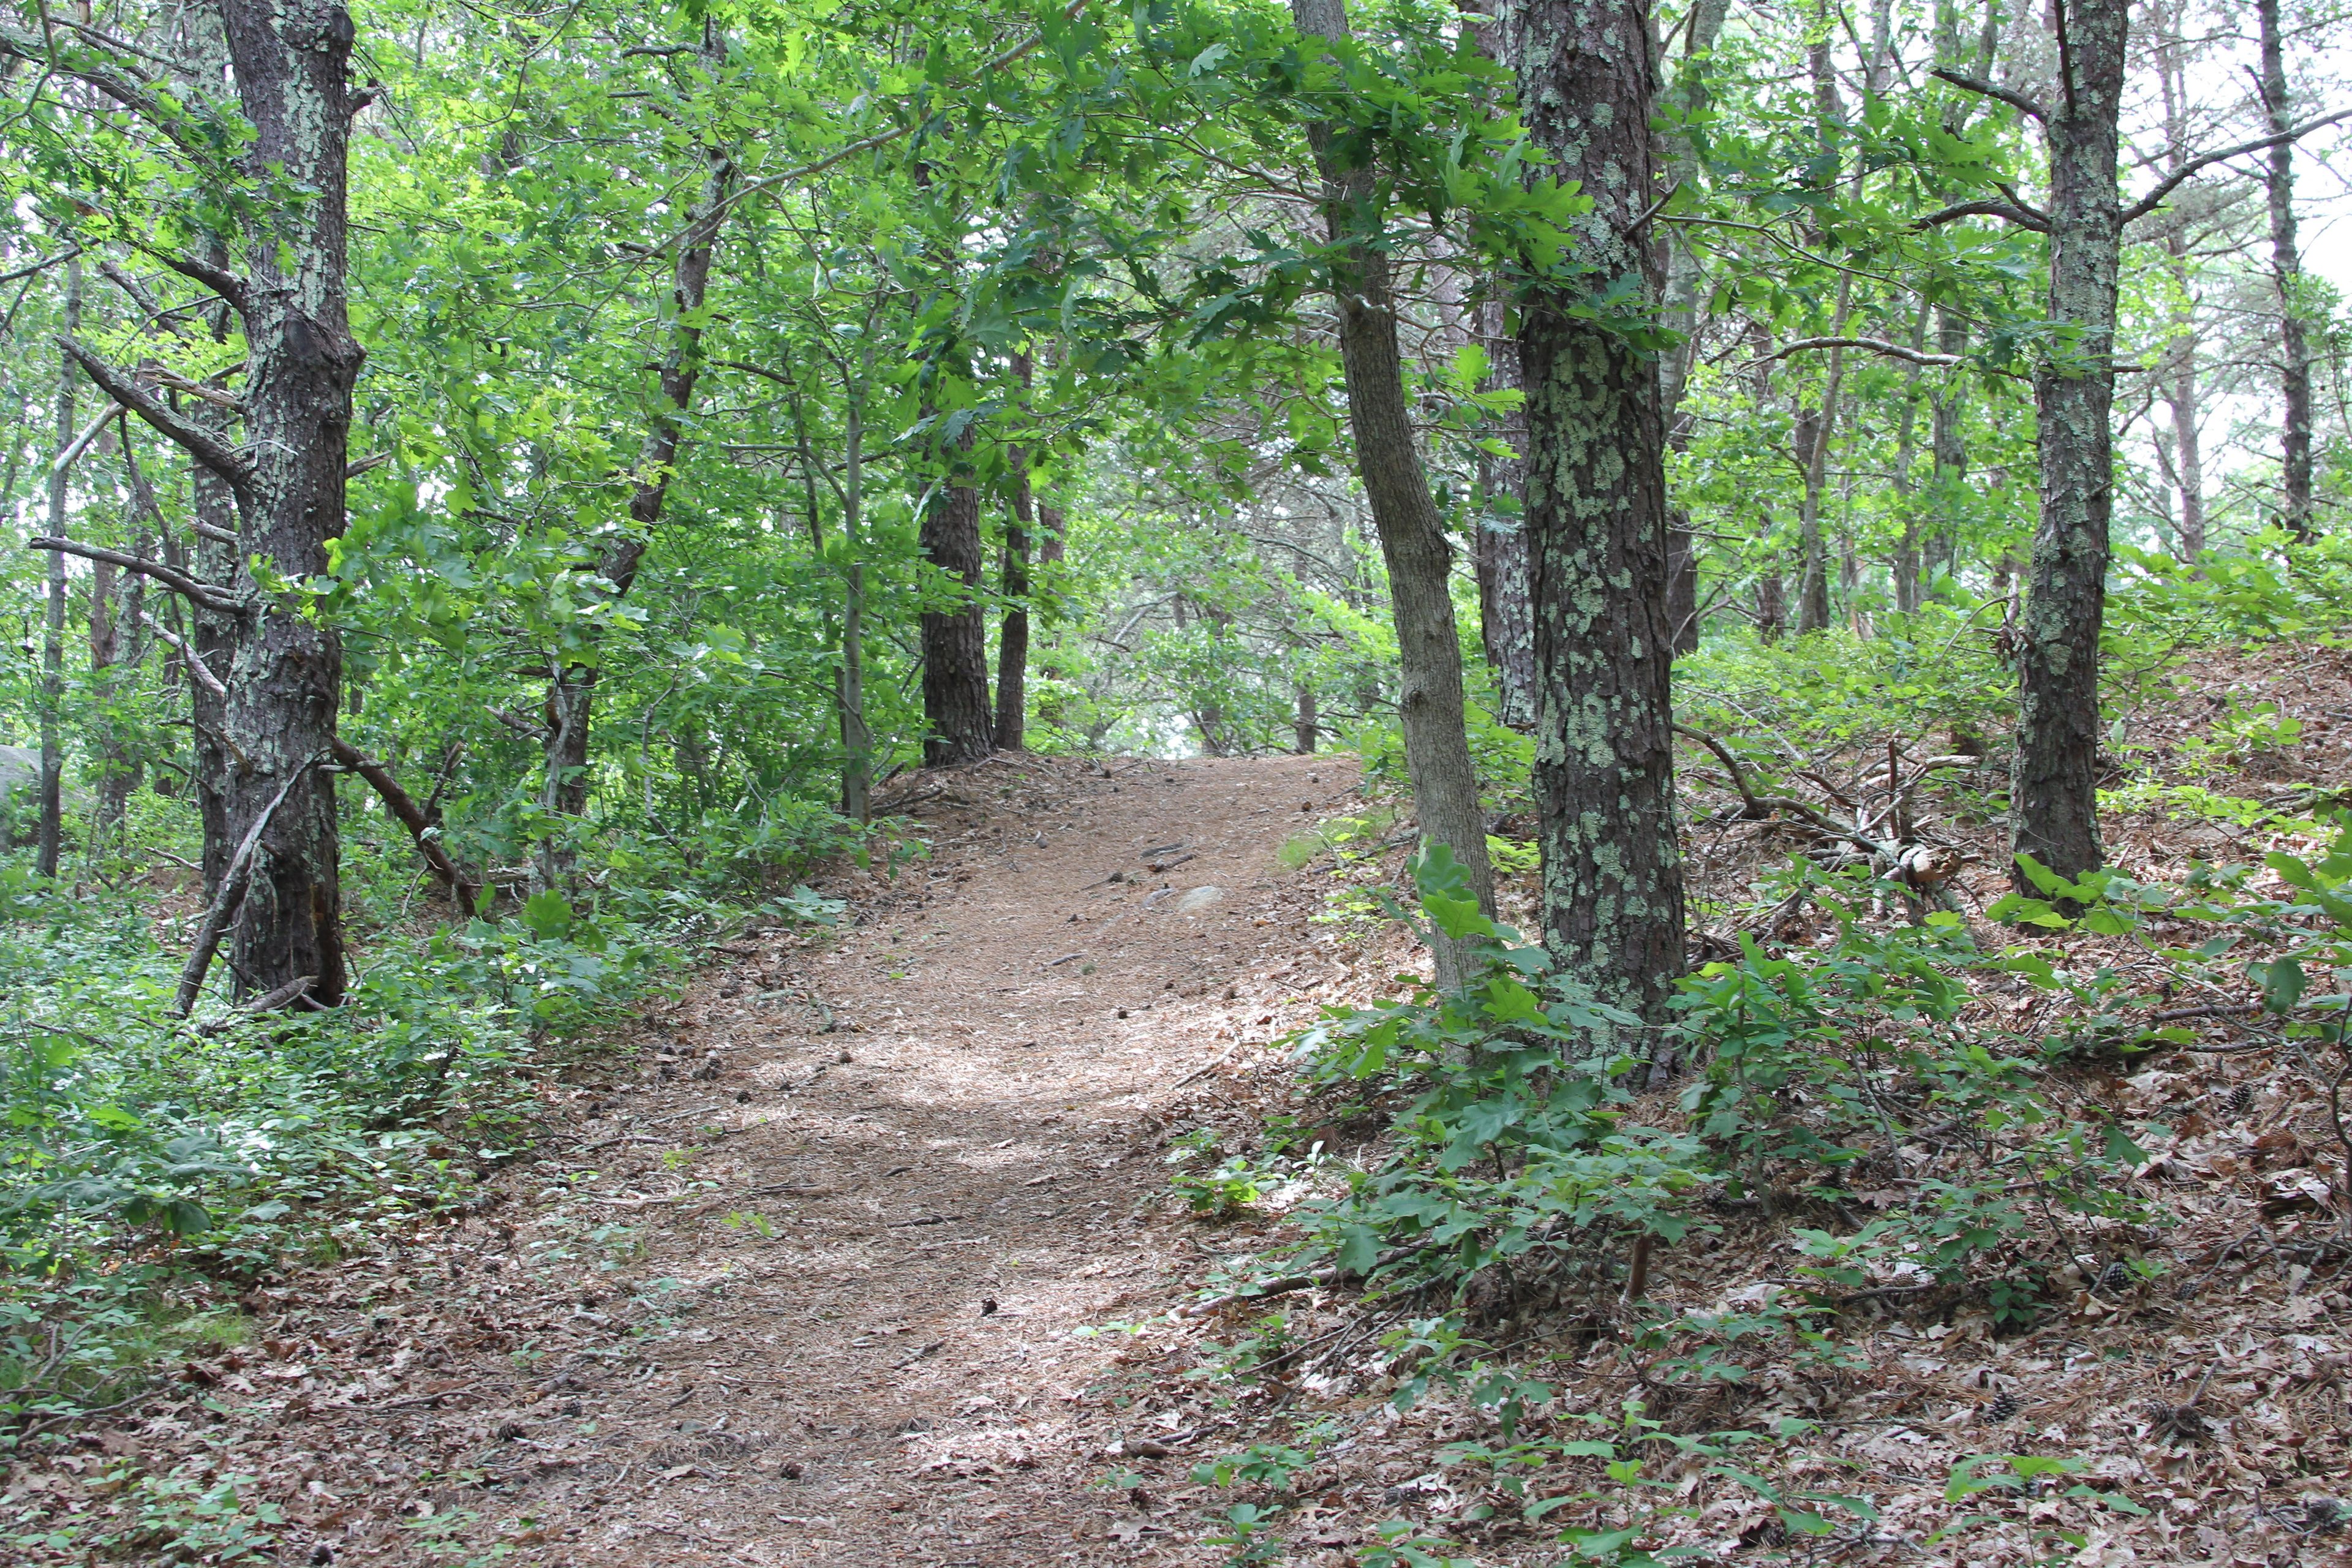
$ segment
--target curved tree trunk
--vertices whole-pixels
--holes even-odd
[[[1659,384],[1655,367],[1620,335],[1576,315],[1582,290],[1537,288],[1522,307],[1521,342],[1530,437],[1528,517],[1541,689],[1535,786],[1541,826],[1545,937],[1557,961],[1601,996],[1656,1024],[1684,963],[1684,899],[1674,809],[1670,690],[1673,631],[1666,614],[1669,563]],[[1532,141],[1556,157],[1558,176],[1580,179],[1597,205],[1580,225],[1600,279],[1627,279],[1653,302],[1660,289],[1654,253],[1627,232],[1656,197],[1651,140],[1652,49],[1645,11],[1635,0],[1529,0],[1517,78]]]
[[[1441,515],[1429,488],[1405,399],[1389,258],[1372,245],[1352,240],[1353,209],[1372,199],[1370,170],[1343,168],[1333,157],[1328,128],[1309,127],[1322,181],[1328,231],[1335,248],[1332,286],[1356,461],[1370,502],[1390,579],[1390,596],[1399,642],[1400,710],[1408,771],[1423,841],[1446,847],[1465,870],[1480,910],[1491,916],[1495,908],[1484,813],[1467,743],[1460,637],[1450,593],[1452,556]],[[1337,40],[1348,37],[1349,26],[1342,0],[1292,0],[1299,31]],[[1447,987],[1465,978],[1464,960],[1457,945],[1440,936],[1433,952],[1437,981]]]
[[[2045,124],[2050,169],[2049,317],[2064,335],[2035,369],[2041,513],[2033,540],[2020,641],[2021,703],[2012,786],[2012,849],[2071,878],[2103,863],[2095,792],[2100,712],[2099,649],[2112,506],[2113,346],[2118,296],[2121,210],[2117,182],[2118,116],[2126,63],[2127,0],[2069,0],[2062,13],[2066,31],[2061,90]]]

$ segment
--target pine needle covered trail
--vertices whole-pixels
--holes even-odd
[[[1030,1563],[1091,1559],[1106,1498],[1087,1493],[1103,1440],[1074,1398],[1104,1374],[1118,1347],[1077,1328],[1164,1309],[1177,1260],[1138,1236],[1136,1205],[1164,1187],[1152,1110],[1250,1031],[1233,983],[1292,931],[1313,893],[1278,868],[1279,846],[1351,791],[1352,761],[1298,757],[1135,765],[1107,776],[1082,764],[1018,758],[922,778],[900,798],[934,832],[935,858],[849,891],[857,924],[836,938],[756,937],[652,1023],[641,1084],[578,1089],[579,1132],[504,1179],[482,1214],[354,1272],[345,1264],[273,1292],[283,1361],[246,1375],[261,1394],[237,1410],[244,1465],[265,1478],[293,1466],[319,1482],[289,1509],[305,1538],[352,1563],[421,1560],[446,1536],[461,1562],[503,1541],[524,1564]]]

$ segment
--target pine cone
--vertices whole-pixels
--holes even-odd
[[[2023,1406],[2013,1392],[2003,1389],[1990,1404],[1983,1407],[1982,1417],[1986,1424],[1994,1425],[2005,1423],[2016,1416]]]
[[[2111,1291],[2120,1290],[2131,1281],[2134,1272],[2126,1259],[2119,1258],[2110,1261],[2099,1274],[2097,1283],[2100,1288]]]
[[[2222,1107],[2224,1114],[2229,1120],[2234,1121],[2242,1118],[2253,1108],[2254,1092],[2251,1085],[2241,1084],[2234,1087],[2224,1100]]]

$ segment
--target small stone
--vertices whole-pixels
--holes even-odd
[[[992,1315],[998,1310],[998,1301],[994,1299],[982,1299],[980,1303],[980,1312],[982,1317]]]
[[[839,1051],[835,1059],[837,1064],[848,1064],[852,1059],[851,1053],[845,1048]]]

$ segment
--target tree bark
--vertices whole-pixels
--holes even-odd
[[[1535,720],[1535,658],[1532,607],[1528,596],[1528,547],[1524,528],[1527,438],[1524,405],[1503,417],[1499,437],[1512,448],[1514,456],[1480,455],[1478,471],[1483,501],[1473,561],[1479,595],[1482,647],[1496,684],[1498,720],[1514,730],[1530,731]],[[1477,307],[1477,331],[1490,359],[1486,391],[1522,390],[1517,342],[1507,330],[1506,302],[1489,299]]]
[[[239,622],[221,731],[233,759],[226,793],[228,837],[241,842],[263,824],[233,931],[230,960],[241,994],[271,993],[304,975],[317,1004],[340,1004],[347,984],[340,903],[339,837],[333,773],[317,767],[332,748],[341,688],[341,641],[296,595],[264,595],[247,564],[258,558],[278,575],[299,582],[329,571],[327,545],[342,532],[352,390],[364,354],[348,329],[346,181],[352,20],[336,0],[220,0],[224,35],[238,97],[256,134],[244,161],[252,176],[290,180],[309,196],[298,210],[247,230],[241,310],[247,342],[246,432],[251,458],[236,490],[238,584],[254,606]]]
[[[1475,472],[1480,497],[1471,559],[1479,595],[1481,646],[1496,689],[1496,720],[1525,733],[1535,721],[1535,665],[1532,608],[1528,596],[1527,542],[1523,529],[1527,444],[1524,404],[1501,417],[1496,435],[1511,449],[1509,457],[1480,453]],[[1472,319],[1472,331],[1487,355],[1489,368],[1481,388],[1486,392],[1523,392],[1517,342],[1510,327],[1506,279],[1499,274],[1489,274]],[[1496,0],[1492,13],[1470,12],[1465,17],[1477,47],[1489,60],[1508,68],[1515,48],[1510,34],[1511,0]]]
[[[36,874],[49,879],[58,875],[62,841],[63,699],[63,647],[68,590],[63,552],[50,550],[46,555],[44,633],[39,710],[39,759]],[[77,433],[77,397],[80,371],[71,353],[60,353],[56,399],[57,457],[47,478],[48,533],[60,538],[70,533],[68,516],[69,465],[64,460]],[[67,262],[63,318],[65,335],[74,337],[79,332],[82,271],[78,258]]]
[[[1606,323],[1579,318],[1585,288],[1547,284],[1531,289],[1521,310],[1521,355],[1528,393],[1529,460],[1528,516],[1540,691],[1534,784],[1540,825],[1545,937],[1556,960],[1601,996],[1656,1025],[1685,962],[1683,884],[1674,809],[1670,685],[1673,632],[1666,611],[1669,565],[1662,411],[1656,367]],[[1628,231],[1656,198],[1651,132],[1653,81],[1648,17],[1637,0],[1528,0],[1517,79],[1531,141],[1556,158],[1551,174],[1579,180],[1596,205],[1579,224],[1593,288],[1629,285],[1649,302],[1660,294],[1654,250]]]
[[[2273,279],[2281,310],[2280,368],[2283,401],[2281,522],[2292,539],[2307,543],[2314,538],[2311,363],[2294,195],[2294,146],[2283,140],[2269,152],[2265,180]],[[2279,0],[2256,0],[2260,36],[2262,96],[2271,132],[2283,135],[2293,123],[2282,37]]]
[[[1003,603],[1000,626],[993,742],[998,750],[1021,751],[1025,742],[1026,676],[1029,640],[1030,536],[1033,525],[1032,489],[1025,452],[1013,453],[1013,493],[1001,563],[1000,583]],[[1014,371],[1025,389],[1030,380],[1030,362],[1026,353],[1014,355]]]
[[[2049,318],[2061,335],[2035,369],[2041,503],[2019,636],[2021,700],[2012,786],[2012,848],[2070,878],[2097,867],[2103,861],[2095,798],[2100,708],[2098,657],[2112,510],[2113,346],[2117,306],[2122,213],[2117,182],[2118,114],[2126,64],[2128,0],[2062,0],[2060,89],[2044,122],[2050,168]]]
[[[980,495],[967,476],[951,472],[933,493],[923,515],[919,540],[921,556],[946,582],[927,586],[926,599],[938,595],[946,601],[921,611],[922,691],[927,729],[924,743],[924,766],[936,767],[981,761],[993,751],[993,726],[989,689]],[[969,426],[946,458],[951,465],[975,443]]]
[[[1432,495],[1405,398],[1389,257],[1373,243],[1356,237],[1361,212],[1376,201],[1374,170],[1344,165],[1337,157],[1328,126],[1315,124],[1308,128],[1332,246],[1331,279],[1356,463],[1374,520],[1389,576],[1391,605],[1399,640],[1400,710],[1408,773],[1423,844],[1445,846],[1463,868],[1481,911],[1492,916],[1495,907],[1484,812],[1467,742],[1460,638],[1450,592],[1452,557],[1442,516]],[[1349,36],[1343,0],[1292,0],[1299,32],[1337,40]],[[1449,988],[1466,978],[1465,955],[1456,943],[1436,935],[1433,954],[1437,984]]]
[[[667,316],[667,341],[658,374],[658,395],[641,445],[629,504],[630,531],[604,552],[599,571],[606,595],[615,602],[629,594],[661,514],[684,439],[684,426],[702,366],[700,311],[737,173],[730,149],[707,147],[704,176],[674,261]],[[577,818],[584,815],[589,795],[593,699],[601,666],[575,651],[551,657],[551,677],[546,699],[541,808],[551,817]],[[576,852],[572,837],[558,829],[542,837],[533,860],[533,887],[541,891],[568,881]],[[713,26],[706,34],[704,58],[714,70],[725,58],[725,44]]]
[[[1681,339],[1660,360],[1661,411],[1670,453],[1682,453],[1691,439],[1692,421],[1682,406],[1698,350],[1699,300],[1704,281],[1696,252],[1680,231],[1659,224],[1659,242],[1666,248],[1664,325]],[[1696,183],[1703,170],[1696,148],[1683,127],[1705,112],[1709,101],[1707,77],[1713,49],[1727,13],[1729,0],[1697,0],[1687,21],[1684,54],[1664,103],[1658,163],[1668,184]],[[1700,639],[1697,549],[1687,510],[1673,504],[1670,493],[1667,616],[1672,628],[1673,652],[1695,651]]]
[[[1311,682],[1301,680],[1295,684],[1296,703],[1294,727],[1295,750],[1299,755],[1314,754],[1318,747],[1319,729],[1316,691]]]
[[[1960,531],[1958,510],[1963,501],[1968,457],[1965,442],[1966,385],[1959,370],[1943,370],[1931,395],[1931,450],[1933,469],[1930,513],[1934,520],[1925,542],[1925,554],[1932,558],[1937,541],[1945,542],[1947,561],[1951,561]],[[1965,352],[1969,330],[1967,320],[1940,306],[1937,313],[1937,353],[1957,357]],[[1921,586],[1920,600],[1937,596],[1933,579]]]

